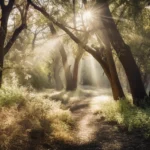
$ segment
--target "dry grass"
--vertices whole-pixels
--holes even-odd
[[[63,110],[60,102],[56,102],[51,99],[47,99],[37,93],[30,93],[30,94],[24,90],[20,90],[20,92],[12,91],[8,98],[10,100],[7,100],[7,96],[9,92],[9,89],[7,89],[6,95],[4,94],[2,99],[0,99],[2,105],[0,107],[0,149],[5,150],[17,149],[18,150],[26,149],[30,148],[33,144],[33,141],[40,146],[44,143],[53,143],[53,141],[57,141],[72,142],[73,140],[73,136],[72,129],[74,125],[74,123],[71,117],[70,111],[68,110]],[[13,95],[16,95],[15,98]],[[7,103],[4,102],[7,101]],[[12,98],[11,97],[12,94]]]

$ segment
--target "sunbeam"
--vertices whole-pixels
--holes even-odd
[[[91,77],[93,84],[97,87],[99,87],[99,79],[97,69],[95,63],[95,61],[92,56],[89,56],[89,64],[91,68]]]

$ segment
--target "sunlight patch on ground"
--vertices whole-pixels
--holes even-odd
[[[90,141],[95,138],[94,136],[96,131],[96,127],[92,126],[90,126],[90,123],[94,121],[93,119],[93,115],[89,115],[89,113],[85,116],[84,117],[84,118],[79,121],[78,126],[80,127],[78,133],[77,131],[77,135],[76,136],[80,138],[78,139],[82,142],[80,143],[86,143]]]
[[[96,91],[92,90],[88,89],[89,90],[82,90],[83,93],[88,96],[96,96],[100,94],[99,91],[94,90]]]
[[[112,100],[112,97],[107,95],[100,95],[102,96],[97,96],[92,98],[90,104],[91,111],[94,113],[94,112],[99,111],[102,105],[102,104],[107,103]]]
[[[99,110],[100,110],[101,105],[105,103],[109,103],[108,102],[113,100],[112,97],[113,96],[104,95],[100,95],[102,96],[98,96],[91,98],[91,100],[90,104],[91,110],[93,113]]]
[[[58,95],[63,91],[56,91],[52,93],[51,92],[50,97],[52,97]]]
[[[96,134],[98,129],[97,126],[97,119],[99,119],[99,115],[97,115],[94,113],[99,111],[102,104],[107,103],[110,101],[112,101],[112,97],[109,90],[104,89],[100,89],[85,87],[87,89],[83,89],[83,88],[78,91],[79,93],[79,95],[84,95],[84,97],[78,97],[81,98],[77,101],[74,100],[72,104],[75,108],[76,106],[74,113],[75,121],[77,118],[78,122],[78,125],[77,123],[78,130],[76,136],[80,142],[81,144],[87,143],[96,139]],[[102,94],[102,93],[106,93],[107,94]],[[90,105],[85,105],[88,104]]]

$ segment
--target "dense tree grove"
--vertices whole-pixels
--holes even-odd
[[[100,41],[102,46],[98,49],[105,49],[100,51],[105,51],[105,55],[106,59],[105,61],[100,58],[98,58],[101,66],[103,67],[106,74],[107,75],[111,85],[114,98],[115,99],[121,98],[124,97],[123,91],[120,83],[118,77],[115,65],[112,54],[112,49],[114,49],[115,50],[122,65],[125,71],[130,87],[134,102],[135,105],[140,106],[140,101],[146,97],[147,96],[141,76],[140,71],[137,66],[130,49],[129,45],[126,44],[122,38],[120,33],[115,23],[109,8],[108,6],[108,2],[99,0],[100,1],[92,2],[83,1],[83,6],[84,6],[86,11],[87,11],[91,8],[90,4],[96,11],[91,22],[92,24],[92,21],[96,24],[94,27],[89,27],[92,29],[86,29],[88,25],[84,25],[85,31],[85,32],[89,32],[90,35],[91,30],[94,32],[100,31],[99,35],[96,33],[97,38],[99,43]],[[88,52],[92,53],[96,51],[97,53],[97,50],[91,47],[87,46],[87,44],[78,37],[77,33],[74,33],[69,30],[64,23],[61,23],[58,18],[57,20],[50,14],[44,9],[37,4],[32,1],[27,1],[36,9],[42,13],[47,19],[66,32],[70,37],[73,40]],[[136,17],[136,7],[138,7],[138,4],[133,1],[133,7],[134,8],[130,8],[133,11],[135,10],[133,17]],[[129,8],[132,4],[127,4],[126,0],[125,2],[120,2],[119,6],[120,5],[126,5],[124,9],[124,11]],[[75,6],[76,4],[73,0],[73,11],[74,17],[78,14],[75,10]],[[74,19],[74,25],[75,29],[78,29],[76,19]],[[95,23],[93,19],[100,20]],[[67,3],[63,5],[69,5],[67,4],[71,2],[65,2]],[[99,29],[101,29],[102,28],[101,32]],[[102,55],[100,54],[95,54],[98,55]],[[97,56],[95,57],[99,57],[101,56]]]
[[[98,62],[101,66],[110,83],[114,99],[117,100],[125,97],[123,89],[124,85],[121,85],[117,70],[117,67],[114,58],[114,51],[121,64],[128,82],[133,99],[133,103],[139,107],[143,99],[147,96],[145,88],[148,88],[149,84],[149,44],[148,40],[149,36],[149,27],[147,26],[149,13],[145,8],[145,1],[127,1],[123,0],[113,1],[98,0],[92,1],[88,0],[78,1],[72,0],[74,1],[52,1],[49,0],[45,1],[32,0],[22,1],[6,1],[2,0],[0,3],[1,9],[0,45],[0,62],[1,66],[0,79],[2,85],[2,75],[4,68],[4,55],[11,49],[15,49],[17,41],[20,40],[25,45],[24,36],[28,39],[27,49],[32,48],[30,54],[34,52],[37,44],[46,41],[51,37],[56,38],[60,36],[61,33],[66,34],[65,37],[58,40],[57,49],[60,52],[56,54],[61,56],[56,57],[55,60],[51,58],[55,65],[61,57],[62,61],[62,67],[58,67],[54,65],[53,76],[55,78],[56,88],[60,90],[64,87],[68,90],[75,90],[78,84],[79,66],[82,57],[88,53],[92,55]],[[75,48],[74,61],[73,65],[69,61],[69,56],[66,51],[66,43],[71,42],[74,41],[77,45],[73,44]],[[135,44],[134,38],[132,34],[141,35],[139,47]],[[63,71],[65,82],[61,83],[60,75],[56,73],[62,71]],[[132,33],[130,35],[124,32],[126,31]],[[130,24],[128,20],[133,20]],[[59,82],[61,86],[57,86]],[[70,38],[66,37],[67,34]],[[22,32],[24,29],[24,35]]]
[[[115,150],[138,149],[148,150],[150,143],[150,39],[150,0],[0,0],[0,150],[90,150]]]

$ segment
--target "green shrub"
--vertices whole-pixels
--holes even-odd
[[[38,90],[41,90],[43,88],[51,88],[52,87],[49,81],[48,80],[48,76],[47,75],[48,73],[44,70],[39,67],[35,68],[31,68],[33,69],[29,71],[28,74],[30,74],[31,78],[29,79],[28,80],[28,81],[31,85],[32,87]]]
[[[23,90],[19,89],[21,88],[16,88],[16,86],[12,86],[8,87],[2,87],[0,90],[0,106],[10,106],[14,104],[19,103],[23,101],[24,101]]]
[[[109,101],[105,103],[102,104],[101,109],[102,107],[102,112],[107,121],[114,121],[118,123],[118,124],[127,128],[129,132],[130,131],[139,130],[143,133],[145,137],[150,137],[150,110],[149,108],[143,109],[141,109],[133,105],[127,100],[122,100],[118,101]]]

